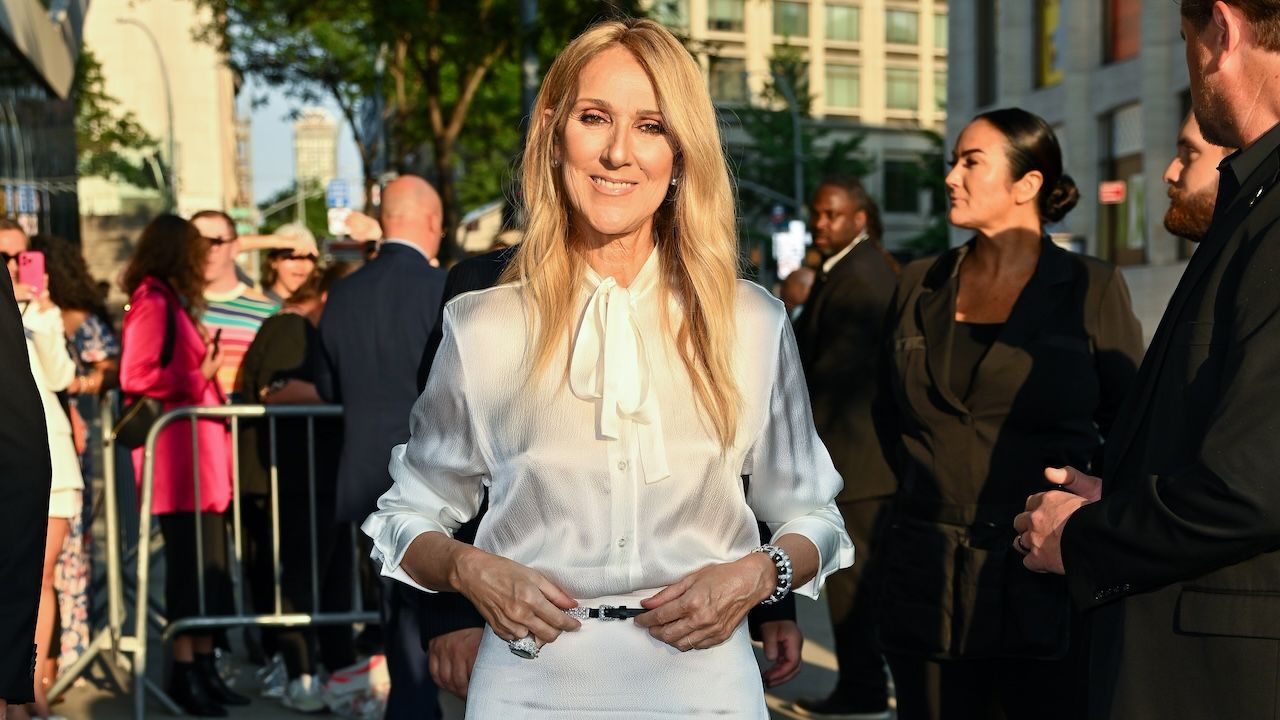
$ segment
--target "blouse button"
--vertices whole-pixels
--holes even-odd
[[[617,469],[621,471],[625,471],[627,467],[627,461],[619,461],[617,464]]]
[[[618,546],[621,547],[625,547],[626,543],[627,542],[625,537],[623,538],[619,538],[617,542]]]

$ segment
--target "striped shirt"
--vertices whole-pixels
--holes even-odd
[[[242,283],[228,293],[205,292],[205,296],[208,306],[202,319],[210,340],[221,329],[220,345],[225,358],[216,378],[225,396],[233,401],[239,400],[235,393],[239,373],[243,358],[264,320],[278,311],[279,307]]]

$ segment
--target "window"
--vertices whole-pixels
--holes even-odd
[[[995,101],[997,90],[997,49],[996,0],[977,0],[976,16],[977,20],[976,45],[977,50],[976,97],[978,106],[992,105]]]
[[[689,28],[688,0],[655,0],[650,10],[652,18],[670,28],[685,29]]]
[[[945,112],[947,108],[947,77],[945,72],[934,72],[934,89],[935,109],[941,112]]]
[[[826,69],[826,88],[825,99],[828,106],[836,108],[856,108],[860,106],[860,81],[859,68],[853,65],[837,64],[827,64]]]
[[[710,0],[708,8],[708,29],[718,31],[742,32],[745,26],[744,19],[744,0]]]
[[[888,109],[905,110],[917,110],[919,106],[919,71],[914,68],[897,68],[891,67],[886,70],[886,101]]]
[[[1110,63],[1126,60],[1137,56],[1140,50],[1141,22],[1141,0],[1107,0],[1104,14],[1105,62]]]
[[[744,103],[747,99],[746,70],[745,60],[729,58],[717,58],[713,57],[710,61],[709,70],[711,95],[716,102],[727,103]]]
[[[855,6],[828,4],[826,8],[826,39],[850,42],[856,42],[860,40],[860,8]]]
[[[773,4],[773,35],[796,37],[807,37],[809,33],[809,7],[807,2],[795,2],[776,0]]]
[[[1037,36],[1035,86],[1039,88],[1050,87],[1059,83],[1064,78],[1064,65],[1062,52],[1065,48],[1065,24],[1062,17],[1062,0],[1037,0],[1036,17]]]
[[[885,159],[883,165],[884,191],[884,211],[891,213],[907,213],[916,214],[920,212],[919,164],[914,160],[894,159]]]
[[[944,14],[936,14],[933,16],[934,28],[934,48],[941,50],[948,50],[948,16]]]
[[[886,32],[886,42],[900,44],[918,44],[918,13],[912,11],[894,10],[887,10],[885,14]]]

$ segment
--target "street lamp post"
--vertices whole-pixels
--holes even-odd
[[[174,122],[174,110],[169,75],[159,43],[153,32],[142,22],[132,18],[117,18],[117,24],[134,26],[142,30],[152,44],[157,60],[161,74],[166,106],[167,120],[167,137],[166,191],[168,210],[175,210],[177,201],[176,192],[176,165]]]

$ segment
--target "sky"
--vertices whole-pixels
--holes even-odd
[[[254,201],[259,203],[292,184],[294,179],[294,164],[292,120],[290,114],[302,108],[303,103],[288,97],[278,90],[267,88],[265,92],[267,102],[256,108],[252,107],[251,99],[264,95],[263,85],[249,78],[239,94],[240,113],[251,115],[251,131]],[[342,118],[336,105],[331,101],[318,104],[327,109],[340,125],[338,148],[338,175],[349,181],[353,190],[362,185],[359,155],[353,139],[351,129]]]

